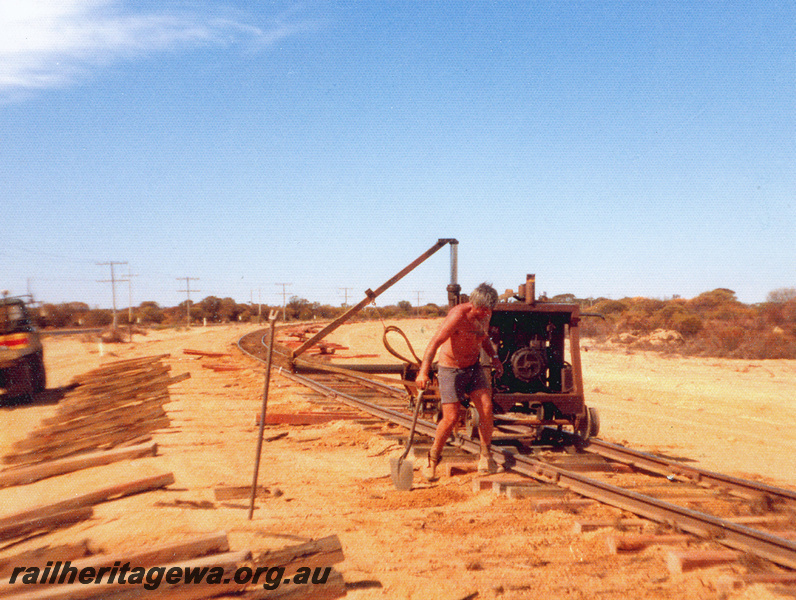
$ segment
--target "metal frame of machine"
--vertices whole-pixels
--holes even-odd
[[[568,424],[585,440],[599,432],[599,420],[596,410],[588,408],[585,403],[580,352],[579,327],[581,316],[579,305],[538,302],[535,297],[535,275],[527,275],[525,283],[520,286],[517,295],[508,292],[501,297],[502,301],[495,306],[490,323],[490,337],[504,366],[504,373],[493,381],[493,412],[497,415],[515,415],[521,418],[523,424],[561,427]]]

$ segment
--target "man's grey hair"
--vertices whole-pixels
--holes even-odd
[[[478,285],[469,296],[469,300],[472,305],[476,307],[494,308],[498,301],[498,294],[491,284],[485,282]]]

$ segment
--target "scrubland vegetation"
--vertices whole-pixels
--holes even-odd
[[[579,300],[584,312],[602,314],[605,319],[584,319],[582,334],[600,341],[613,341],[644,349],[653,349],[689,355],[734,358],[761,359],[796,358],[796,289],[791,288],[776,290],[768,295],[766,302],[750,305],[739,302],[732,290],[719,288],[687,300],[677,297],[667,300],[661,300],[637,297],[618,300],[598,299],[586,302]],[[660,330],[677,333],[668,337],[654,334]]]
[[[764,303],[749,305],[739,302],[732,290],[719,288],[688,299],[676,297],[662,300],[639,297],[616,300],[604,298],[578,298],[569,294],[554,296],[546,301],[579,304],[583,314],[600,316],[582,318],[581,336],[602,343],[616,343],[639,349],[651,349],[685,355],[755,359],[796,358],[796,288],[785,288],[771,292]],[[336,318],[347,308],[320,304],[295,296],[283,307],[236,303],[233,299],[211,296],[190,305],[191,324],[265,321],[271,309],[278,311],[280,319],[291,321]],[[91,309],[86,303],[42,304],[39,324],[44,330],[81,327],[108,327],[112,322],[112,311],[105,309]],[[153,302],[144,302],[137,307],[117,311],[117,324],[127,325],[131,316],[134,324],[141,326],[185,326],[189,310],[186,303],[171,307],[162,307]],[[406,300],[395,305],[368,307],[356,315],[356,319],[391,319],[413,317],[431,318],[445,315],[448,307],[431,304],[415,308]]]

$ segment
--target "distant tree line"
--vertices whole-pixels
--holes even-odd
[[[271,310],[278,312],[279,320],[300,321],[335,319],[350,307],[327,305],[294,296],[283,306],[262,305],[247,303],[237,303],[234,299],[209,296],[200,301],[190,303],[190,311],[187,301],[172,307],[162,307],[156,302],[146,301],[136,307],[117,310],[117,324],[126,326],[130,324],[142,326],[186,326],[189,312],[191,324],[252,323],[266,321]],[[113,322],[113,312],[109,309],[92,308],[82,301],[57,304],[46,303],[40,306],[37,322],[41,329],[86,328],[109,327]],[[394,305],[378,307],[370,305],[356,315],[356,319],[372,319],[417,316],[427,318],[444,316],[448,309],[431,303],[415,309],[409,301],[401,301]]]
[[[688,299],[673,297],[665,300],[636,297],[616,300],[605,298],[578,298],[571,294],[558,295],[541,301],[579,304],[582,313],[600,314],[602,318],[584,317],[581,322],[581,336],[601,341],[614,340],[624,333],[639,339],[633,346],[644,348],[646,336],[658,330],[674,331],[681,337],[678,344],[665,346],[665,350],[688,355],[757,359],[796,358],[796,288],[782,288],[769,293],[765,302],[749,305],[739,302],[733,290],[719,288]],[[343,314],[349,307],[327,305],[294,296],[283,306],[240,304],[231,299],[210,296],[190,305],[191,325],[266,321],[271,310],[278,311],[280,320],[292,321],[329,320]],[[91,308],[85,303],[42,304],[38,321],[41,328],[109,327],[112,322],[112,310]],[[117,310],[117,324],[126,326],[132,314],[132,324],[140,326],[185,326],[188,315],[187,302],[171,307],[162,307],[154,302],[143,302],[137,308]],[[409,301],[400,301],[396,305],[369,306],[357,313],[353,320],[383,320],[412,317],[433,318],[446,315],[448,307],[431,304],[414,308]]]

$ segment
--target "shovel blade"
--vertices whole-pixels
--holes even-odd
[[[391,458],[390,461],[392,481],[396,489],[404,491],[411,490],[413,481],[414,470],[412,461],[402,460],[398,458]]]

